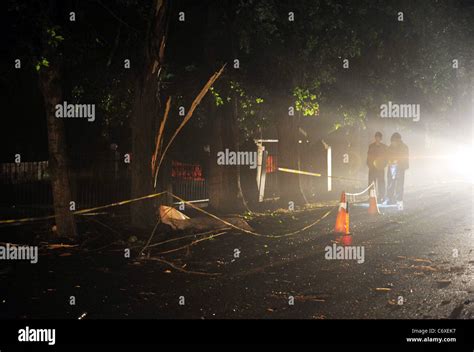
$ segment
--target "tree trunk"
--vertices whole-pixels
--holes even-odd
[[[47,121],[49,160],[49,166],[51,178],[54,208],[57,234],[62,237],[75,237],[77,233],[73,214],[70,210],[71,193],[69,180],[68,161],[66,153],[66,149],[65,134],[63,120],[55,117],[55,105],[63,103],[62,98],[62,92],[60,80],[60,73],[59,64],[54,60],[57,56],[48,49],[45,42],[44,56],[50,60],[49,67],[41,67],[39,75],[39,85],[43,97]]]
[[[211,100],[210,114],[212,127],[210,148],[211,156],[209,171],[209,207],[223,213],[243,212],[248,209],[243,196],[240,183],[240,165],[217,165],[217,152],[224,152],[227,147],[231,151],[238,152],[237,129],[235,117],[235,108],[230,104],[225,104],[223,108],[219,110],[215,107],[215,102]],[[224,116],[228,116],[223,124]]]
[[[208,185],[209,189],[209,204],[210,208],[222,213],[239,213],[248,210],[240,185],[240,165],[217,165],[217,152],[224,152],[226,148],[237,153],[239,149],[237,120],[238,108],[238,95],[234,93],[231,100],[218,108],[212,97],[209,102],[209,116],[211,127],[209,179]],[[222,58],[226,61],[235,57],[232,24],[232,20],[225,11],[229,11],[230,2],[226,2],[222,7],[210,6],[208,13],[208,34],[206,50],[210,69],[214,69],[218,60],[217,52],[218,48],[225,48],[226,57]],[[220,26],[221,16],[225,17],[227,26],[223,28]],[[230,89],[224,88],[224,94],[231,94]],[[232,72],[229,77],[233,77]]]
[[[155,134],[161,118],[160,114],[159,87],[159,79],[164,59],[164,55],[168,17],[168,0],[155,0],[151,12],[151,19],[146,37],[144,41],[143,60],[136,82],[135,94],[131,124],[132,132],[132,156],[131,160],[132,174],[131,194],[132,198],[139,197],[153,193],[153,177],[151,167],[151,160],[154,150]],[[152,226],[155,222],[154,202],[149,199],[131,204],[131,222],[133,226],[141,228]]]
[[[278,167],[281,167],[298,170],[300,169],[300,164],[298,140],[298,131],[297,127],[296,116],[284,116],[277,119],[278,147]],[[283,206],[287,207],[289,202],[301,205],[307,203],[301,188],[300,175],[298,174],[289,173],[278,171],[278,181],[280,193],[280,201]]]

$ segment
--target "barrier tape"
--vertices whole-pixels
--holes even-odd
[[[278,166],[278,171],[282,171],[283,172],[299,174],[311,176],[321,177],[322,175],[322,174],[310,172],[298,170],[285,168],[279,167]]]
[[[305,175],[318,177],[340,179],[344,180],[361,182],[365,182],[366,180],[354,178],[347,178],[347,177],[323,175],[319,173],[310,172],[301,170],[278,167],[278,171],[289,173]]]
[[[260,237],[273,238],[280,238],[294,235],[304,231],[316,225],[330,214],[337,206],[325,213],[323,216],[312,223],[296,231],[280,235],[268,235],[262,234],[242,228],[232,224],[231,223],[192,204],[192,201],[187,201],[168,191],[164,191],[162,192],[156,193],[136,198],[113,203],[106,205],[95,207],[79,210],[73,212],[74,215],[80,215],[90,213],[94,211],[100,210],[132,203],[138,201],[157,197],[167,193],[169,194],[174,198],[200,212],[215,219],[228,226],[248,234]],[[50,216],[16,219],[0,220],[0,224],[6,224],[10,225],[29,222],[53,219],[57,216],[51,214]],[[346,193],[346,195],[353,197],[364,193],[374,185],[373,181],[366,189],[358,193]]]
[[[280,238],[295,235],[308,229],[316,225],[325,218],[332,212],[337,209],[337,205],[328,211],[321,217],[312,223],[298,230],[292,232],[279,235],[268,235],[262,234],[252,231],[238,227],[223,219],[192,204],[177,196],[170,192],[168,192],[171,196],[183,203],[187,204],[194,209],[207,215],[213,218],[230,227],[251,235],[259,237],[271,238],[275,239],[276,238]]]
[[[375,184],[373,181],[367,188],[362,191],[358,193],[347,193],[346,191],[346,196],[357,196],[362,194],[369,190],[371,187],[375,186]]]
[[[127,204],[145,199],[154,198],[162,195],[168,192],[164,191],[165,192],[156,193],[140,197],[122,201],[101,206],[80,210],[74,211],[73,214],[76,215],[80,215],[107,208],[124,205]],[[36,221],[53,219],[57,216],[51,214],[50,216],[38,217],[34,217],[18,219],[0,220],[0,224],[8,224],[10,225],[18,223],[32,222]]]
[[[280,238],[295,235],[304,231],[316,225],[328,216],[333,211],[338,207],[334,207],[328,211],[321,217],[312,223],[298,230],[288,233],[277,235],[267,235],[248,230],[235,225],[219,217],[196,206],[190,202],[183,199],[168,191],[161,192],[140,197],[100,206],[74,211],[73,214],[78,215],[84,214],[99,210],[127,204],[146,199],[154,198],[162,195],[168,193],[174,198],[196,210],[209,216],[230,227],[245,233],[255,236],[269,238]],[[0,220],[0,224],[7,224],[11,225],[13,224],[38,221],[43,220],[47,220],[55,218],[55,214],[50,216],[38,217],[34,217],[18,219]]]

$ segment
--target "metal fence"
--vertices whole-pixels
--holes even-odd
[[[0,164],[0,184],[15,184],[40,181],[47,180],[49,176],[47,172],[48,165],[48,161],[37,161],[33,162],[11,163],[6,163]]]
[[[203,176],[203,171],[201,166],[197,164],[182,163],[177,161],[172,161],[172,179],[171,184],[172,188],[172,192],[183,199],[192,201],[195,200],[201,200],[208,199],[208,190],[207,183]]]
[[[53,209],[53,201],[50,176],[48,172],[48,161],[39,161],[37,162],[29,162],[0,164],[0,218],[6,218],[22,216],[40,216],[52,214]],[[78,210],[128,199],[131,195],[130,191],[131,185],[130,165],[123,162],[113,154],[98,155],[93,161],[83,158],[76,158],[71,162],[70,173],[71,196]],[[199,165],[173,162],[171,182],[172,192],[186,200],[200,200],[208,198],[207,182],[202,176],[202,171]]]

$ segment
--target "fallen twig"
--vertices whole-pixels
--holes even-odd
[[[216,230],[210,230],[212,231],[208,231],[200,233],[189,235],[184,236],[176,238],[174,238],[163,241],[149,245],[147,248],[150,248],[173,242],[182,240],[188,238],[210,234],[216,232]],[[225,228],[222,230],[227,230],[231,228]]]
[[[166,254],[178,251],[184,249],[188,248],[200,242],[204,241],[209,240],[227,233],[228,232],[224,231],[210,236],[199,239],[194,241],[189,244],[173,249],[167,251],[159,252],[159,254]]]
[[[146,248],[147,248],[151,241],[155,233],[158,226],[161,222],[161,219],[159,219],[155,225],[155,226],[147,242],[140,252],[140,254],[142,254]]]
[[[148,260],[157,261],[166,264],[170,266],[176,270],[184,273],[191,274],[207,276],[214,276],[223,275],[220,273],[210,273],[195,271],[186,270],[177,266],[174,264],[161,258],[155,257],[149,257],[147,258],[141,258],[144,260]]]

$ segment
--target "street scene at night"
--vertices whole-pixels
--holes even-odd
[[[137,328],[179,320],[197,330],[201,320],[239,321],[256,323],[254,334],[269,320],[305,325],[323,340],[337,335],[328,324],[337,319],[369,344],[386,333],[367,332],[363,324],[376,322],[398,345],[450,350],[471,344],[474,294],[473,184],[474,180],[474,2],[470,0],[371,1],[305,0],[143,0],[32,1],[6,0],[7,49],[1,57],[3,126],[0,130],[0,306],[0,349],[12,346],[50,348],[76,344],[66,335],[78,327],[88,344],[110,343],[107,336],[93,342],[93,322],[105,320],[117,328],[114,343],[139,344],[151,336],[128,335],[130,321]]]

